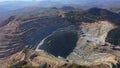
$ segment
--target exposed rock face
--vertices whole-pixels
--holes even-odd
[[[109,24],[111,23],[107,21],[99,21],[97,22],[89,24],[91,23],[84,23],[80,25],[80,29],[81,27],[86,39],[88,39],[88,41],[91,41],[96,42],[97,46],[99,43],[100,45],[103,44],[104,46],[105,42],[105,39],[107,35],[107,34],[111,29],[115,28],[113,24]]]
[[[112,30],[119,27],[115,25],[112,24],[115,23],[109,20],[113,18],[111,16],[118,17],[118,15],[111,12],[107,12],[106,10],[95,9],[91,9],[90,10],[83,13],[81,13],[77,11],[77,13],[71,12],[74,14],[67,14],[71,16],[68,16],[63,13],[64,16],[59,16],[55,15],[51,16],[35,17],[33,17],[22,19],[18,18],[10,19],[9,23],[5,24],[4,26],[0,28],[0,64],[1,68],[5,68],[11,65],[16,66],[16,64],[21,64],[25,66],[25,65],[38,67],[39,66],[44,66],[44,68],[63,68],[61,67],[71,68],[75,64],[73,63],[78,64],[79,68],[85,65],[85,67],[90,68],[101,68],[99,67],[106,68],[119,68],[120,66],[120,46],[115,46],[110,43],[106,42],[106,38],[109,34],[111,30]],[[117,18],[115,24],[119,24],[118,22],[119,18]],[[26,50],[26,48],[30,49],[34,49],[32,50]],[[96,15],[93,10],[95,10],[97,13]],[[105,12],[105,17],[103,13],[101,12]],[[106,17],[107,19],[109,21],[106,21]],[[97,18],[98,13],[99,16]],[[108,15],[111,14],[113,15]]]
[[[36,49],[36,51],[39,51],[41,49],[47,51],[47,52],[52,54],[57,57],[60,56],[65,57],[66,58],[73,50],[76,46],[76,43],[78,39],[77,29],[76,31],[77,28],[74,26],[68,26],[70,27],[60,29],[54,32],[48,36],[46,37],[41,41]]]
[[[55,56],[57,56],[58,58],[62,58],[63,57],[72,62],[80,64],[91,65],[91,64],[94,65],[94,64],[102,64],[103,63],[103,64],[108,64],[108,66],[112,68],[111,66],[112,66],[112,64],[114,64],[117,65],[119,63],[118,60],[115,59],[119,57],[116,57],[116,56],[112,55],[113,53],[111,53],[112,50],[114,53],[115,51],[114,51],[107,45],[108,46],[108,49],[110,48],[111,49],[111,51],[107,50],[106,51],[103,51],[103,53],[102,52],[98,52],[100,50],[95,48],[99,48],[100,46],[105,45],[107,43],[105,41],[107,34],[111,29],[115,28],[115,26],[109,22],[107,21],[99,21],[99,22],[92,23],[90,24],[90,23],[84,23],[79,26],[76,29],[72,28],[77,26],[73,26],[73,27],[68,27],[63,29],[61,29],[61,31],[57,31],[58,32],[52,33],[53,34],[46,38],[46,37],[44,41],[42,41],[42,43],[40,43],[40,49],[41,49]],[[72,51],[70,52],[67,49],[65,49],[67,47],[71,48],[71,45],[70,44],[72,44],[73,41],[72,41],[72,39],[69,38],[69,39],[65,39],[63,40],[63,38],[65,38],[65,34],[64,35],[58,35],[62,33],[65,33],[66,32],[66,33],[70,31],[72,32],[73,31],[73,32],[77,32],[77,37],[78,37],[77,41],[75,41],[76,44],[73,44],[72,48],[73,47],[73,49],[68,49]],[[55,42],[57,42],[57,40],[56,40],[57,37],[60,43],[57,44],[55,44]],[[65,45],[61,44],[61,43],[65,43],[66,42],[67,44],[64,44]],[[66,54],[66,52],[69,52],[69,54],[65,55]],[[71,40],[72,42],[67,42],[67,41]],[[68,28],[69,28],[70,30],[67,31]],[[61,54],[65,53],[64,55]],[[68,36],[71,35],[68,33],[69,34]],[[74,37],[73,35],[72,37]],[[60,39],[61,37],[62,39]],[[39,51],[39,50],[36,50]],[[108,60],[111,59],[111,60]],[[63,38],[62,37],[63,36]],[[60,45],[58,46],[58,45]],[[70,28],[71,28],[71,29]],[[74,39],[74,38],[73,38]],[[61,42],[60,41],[61,41]],[[54,43],[53,42],[54,42]],[[69,45],[68,44],[69,44]],[[63,46],[62,46],[63,45]],[[61,47],[60,46],[61,46]],[[104,47],[103,47],[104,48]],[[101,48],[102,49],[102,48]],[[65,50],[64,49],[65,49]],[[111,53],[111,54],[110,53]],[[65,55],[65,56],[64,55]],[[103,57],[104,57],[104,58]]]
[[[1,44],[0,45],[0,58],[4,58],[18,51],[20,51],[24,48],[26,47],[31,49],[35,49],[40,41],[45,37],[51,33],[59,28],[65,27],[71,24],[66,20],[57,16],[52,16],[50,17],[45,17],[37,18],[29,20],[26,21],[26,20],[23,21],[15,19],[11,21],[6,25],[5,26],[0,28],[0,33],[1,31],[0,36],[1,36],[0,39]]]
[[[83,64],[77,64],[70,62],[66,62],[65,60],[61,59],[59,59],[45,52],[41,51],[37,52],[32,50],[26,49],[25,49],[21,51],[16,53],[17,54],[14,54],[5,60],[1,60],[0,63],[1,63],[0,66],[3,68],[10,68],[8,67],[13,68],[21,68],[23,67],[28,68],[33,67],[33,68],[37,67],[40,68],[38,67],[43,68],[119,68],[119,64],[118,57],[117,57],[113,55],[103,54],[99,54],[102,56],[100,60],[99,58],[98,60],[98,57],[96,57],[97,60],[94,61],[94,64],[90,65],[92,64],[87,65]],[[96,56],[94,55],[93,55],[94,57]],[[103,62],[101,63],[98,62]],[[97,53],[96,55],[97,56]]]
[[[3,63],[1,64],[0,65],[2,68],[7,68],[11,66],[12,64],[14,66],[15,64],[20,62],[23,63],[20,67],[24,66],[25,65],[36,67],[39,66],[46,65],[46,68],[58,68],[59,66],[63,66],[64,64],[68,64],[68,63],[62,60],[56,58],[52,56],[50,56],[46,53],[41,51],[37,52],[36,52],[32,50],[23,50],[19,52],[18,52],[15,54],[14,54],[10,57],[5,60],[1,60],[0,63]],[[19,68],[19,66],[14,67],[16,68]],[[8,61],[10,62],[5,62]]]

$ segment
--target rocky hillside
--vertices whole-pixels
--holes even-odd
[[[55,14],[51,15],[47,14],[47,15],[38,16],[34,16],[22,17],[24,16],[19,17],[19,13],[18,16],[12,16],[4,22],[6,23],[0,27],[0,66],[3,68],[11,67],[12,68],[20,68],[24,67],[26,68],[29,66],[35,67],[50,68],[119,68],[120,66],[120,53],[119,38],[119,34],[120,22],[119,24],[120,19],[120,15],[116,13],[111,12],[107,10],[103,9],[95,8],[93,8],[86,11],[73,10],[69,11],[61,11]],[[110,40],[108,39],[112,39],[112,41]]]
[[[26,20],[22,21],[22,20],[15,19],[11,21],[3,27],[2,26],[0,30],[1,34],[0,35],[1,35],[0,39],[1,43],[1,52],[0,57],[6,57],[17,51],[18,51],[26,47],[31,49],[35,49],[40,41],[45,37],[51,33],[59,28],[65,27],[71,24],[66,20],[57,16],[52,16],[48,17],[50,16],[46,17],[37,18],[33,19],[35,18],[28,20],[30,19]]]
[[[86,10],[88,11],[79,11],[75,10],[77,11],[73,11],[66,13],[65,12],[65,17],[70,21],[75,24],[80,24],[82,22],[86,22],[91,23],[89,22],[103,21],[107,20],[108,21],[112,22],[114,24],[120,25],[119,20],[120,22],[120,15],[118,13],[114,13],[105,9],[95,8],[91,8],[91,9]]]

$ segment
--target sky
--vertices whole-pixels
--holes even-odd
[[[35,1],[38,1],[41,2],[41,1],[46,1],[48,5],[50,3],[51,4],[51,2],[53,2],[52,5],[53,3],[56,3],[56,4],[77,4],[77,5],[81,5],[82,6],[82,5],[87,5],[88,6],[88,5],[93,5],[93,6],[96,6],[97,5],[97,6],[114,6],[114,5],[120,5],[120,0],[0,0],[0,2],[10,3],[8,1],[13,1],[14,2],[14,1],[25,1],[25,2],[30,2],[30,1],[33,1],[35,2],[38,3],[38,2]],[[4,3],[1,3],[0,5]],[[50,1],[52,1],[50,2]],[[42,2],[43,3],[43,2]],[[22,4],[22,3],[21,4]]]
[[[9,1],[46,1],[44,0],[0,0],[0,2]]]
[[[9,1],[52,1],[56,2],[54,1],[64,2],[68,2],[75,3],[73,2],[80,3],[84,3],[87,2],[85,3],[90,2],[97,2],[95,3],[102,2],[107,2],[105,3],[110,2],[108,3],[112,2],[110,3],[115,2],[120,2],[120,0],[0,0],[0,2]]]
[[[74,1],[72,2],[76,1],[80,1],[78,2],[83,1],[120,1],[118,0],[0,0],[1,2],[6,1]]]
[[[54,1],[67,2],[79,2],[77,3],[84,2],[97,2],[95,3],[100,2],[114,2],[112,1],[116,2],[120,2],[120,0],[0,0],[0,2],[9,1]]]

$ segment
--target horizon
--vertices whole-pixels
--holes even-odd
[[[10,10],[14,10],[20,8],[29,7],[27,6],[32,6],[45,7],[45,8],[48,7],[55,7],[66,6],[70,6],[78,8],[86,9],[87,7],[87,9],[90,8],[94,7],[103,8],[117,7],[120,6],[120,0],[103,0],[105,1],[101,0],[73,0],[75,1],[71,0],[66,0],[68,1],[62,0],[0,0],[0,7],[2,10],[0,11],[4,12],[2,11],[3,9]]]
[[[34,2],[38,3],[43,2],[47,2],[48,5],[49,3],[53,2],[54,5],[55,3],[58,4],[73,4],[86,5],[97,5],[101,6],[105,5],[114,5],[112,6],[117,5],[119,6],[120,4],[119,5],[120,1],[120,0],[103,0],[105,1],[101,0],[73,0],[75,1],[71,0],[66,0],[68,1],[62,0],[0,0],[1,5],[2,3],[6,3],[13,2],[11,3],[18,2],[27,2],[25,3],[29,2],[27,3],[31,2],[36,3]],[[106,3],[107,3],[108,4],[106,4]],[[53,4],[51,4],[51,5],[52,5]]]
[[[90,2],[95,2],[93,3],[97,2],[95,3],[102,2],[112,2],[110,3],[115,2],[119,3],[118,2],[120,3],[120,0],[103,0],[105,1],[101,0],[73,0],[75,1],[71,0],[66,0],[68,1],[62,0],[0,0],[0,2],[9,2],[7,1],[15,2],[19,1],[24,2],[37,2],[46,1],[50,2],[48,1],[57,2],[68,2],[69,4],[69,2],[73,3],[77,3],[75,2],[80,3],[87,2],[85,3]]]

